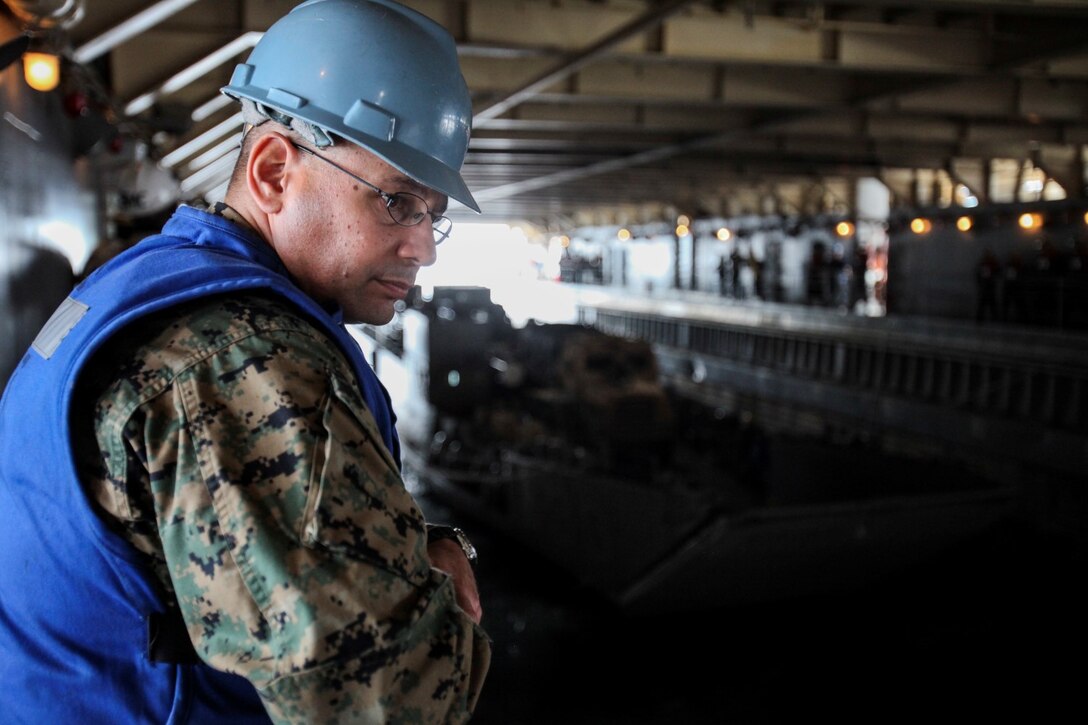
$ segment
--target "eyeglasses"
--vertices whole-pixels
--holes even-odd
[[[297,149],[321,160],[376,192],[382,200],[389,215],[396,224],[407,227],[416,226],[429,216],[434,233],[435,245],[439,244],[449,236],[452,228],[452,222],[449,218],[432,212],[424,199],[412,193],[402,192],[390,194],[313,150],[292,142]]]

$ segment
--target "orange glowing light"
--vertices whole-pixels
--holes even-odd
[[[910,227],[913,232],[917,234],[925,234],[932,230],[932,224],[928,219],[922,218],[915,218],[910,222]]]
[[[1025,230],[1034,230],[1038,228],[1042,225],[1042,218],[1040,214],[1036,213],[1023,213],[1018,219],[1018,223],[1021,228]]]
[[[971,217],[966,216],[962,216],[957,219],[956,223],[956,227],[962,232],[967,232],[973,228],[973,221]]]
[[[843,221],[837,224],[835,228],[837,235],[841,237],[846,237],[851,236],[854,232],[854,226],[851,222]]]
[[[690,231],[687,225],[683,224],[678,224],[675,231],[677,237],[685,237],[689,235]]]
[[[32,89],[44,92],[52,91],[58,86],[60,77],[59,58],[54,54],[35,52],[28,52],[23,55],[24,69],[24,76],[27,83]]]

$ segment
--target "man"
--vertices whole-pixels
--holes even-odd
[[[309,0],[272,26],[223,92],[242,102],[249,127],[225,201],[208,212],[182,206],[160,234],[111,260],[76,289],[45,326],[8,385],[0,410],[0,679],[1,722],[291,722],[442,723],[468,720],[491,657],[472,569],[475,552],[457,529],[427,526],[399,476],[399,448],[387,395],[341,323],[385,323],[448,231],[447,196],[478,210],[459,173],[466,152],[472,110],[452,40],[438,25],[390,0]]]

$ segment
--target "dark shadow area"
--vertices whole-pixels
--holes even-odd
[[[645,617],[628,616],[530,552],[479,524],[462,521],[481,551],[480,577],[486,628],[495,642],[492,668],[474,723],[486,725],[717,723],[799,722],[820,714],[841,722],[925,721],[995,717],[1047,721],[1075,710],[1080,672],[1067,664],[1088,642],[1083,616],[1085,597],[1076,584],[1084,565],[1083,552],[1011,520],[918,565],[878,581],[862,582],[854,593]],[[452,517],[443,505],[425,494],[420,501],[431,519]]]

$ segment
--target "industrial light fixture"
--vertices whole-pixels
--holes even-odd
[[[1035,213],[1022,213],[1018,219],[1018,223],[1021,228],[1028,231],[1032,231],[1037,229],[1042,226],[1042,218],[1041,214]]]
[[[27,52],[23,54],[24,76],[27,83],[32,89],[43,92],[53,91],[59,84],[60,78],[60,64],[58,55],[45,52]]]
[[[930,232],[932,229],[932,223],[927,219],[920,217],[916,217],[910,223],[910,227],[913,232],[920,235]]]

